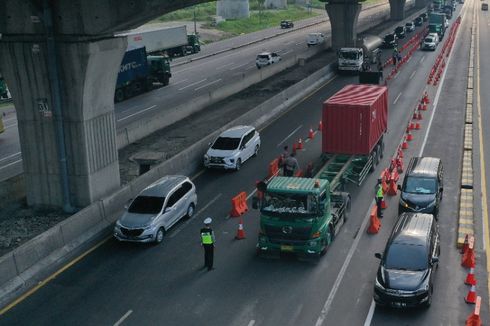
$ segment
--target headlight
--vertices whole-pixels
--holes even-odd
[[[423,294],[429,291],[429,284],[427,283],[425,284],[420,288],[416,290],[416,294],[418,295]]]
[[[407,202],[405,202],[400,196],[400,202],[399,200],[400,205],[406,208],[409,208],[409,206]]]
[[[384,291],[385,289],[383,285],[379,282],[378,277],[376,277],[375,282],[375,287],[379,289]]]
[[[267,242],[267,237],[264,235],[260,235],[259,238],[259,242],[263,243]]]
[[[207,161],[209,160],[209,157],[206,153],[204,156],[204,160]]]
[[[435,206],[436,202],[436,199],[433,200],[435,201],[430,202],[427,206],[428,208],[431,207]]]
[[[119,221],[120,220],[116,221],[115,227],[118,228],[119,228],[123,227]]]
[[[155,226],[153,224],[149,224],[149,225],[143,227],[144,230],[150,230],[154,228]]]
[[[236,162],[235,161],[235,159],[233,158],[229,158],[229,161],[232,163]]]

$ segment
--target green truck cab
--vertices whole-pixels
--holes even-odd
[[[429,16],[429,23],[428,27],[429,29],[429,33],[437,33],[439,37],[440,41],[444,36],[446,28],[445,25],[446,20],[446,16],[444,13],[436,12],[432,12]]]
[[[347,212],[350,207],[350,197],[349,193],[335,192],[331,193],[329,181],[325,179],[289,177],[276,176],[268,183],[261,199],[256,199],[253,204],[254,208],[260,208],[260,231],[256,248],[258,255],[292,253],[303,256],[316,258],[324,254],[345,221]]]
[[[187,47],[187,54],[192,54],[199,53],[201,49],[199,38],[199,35],[197,34],[188,34],[187,37],[188,42]]]
[[[170,58],[166,56],[158,56],[150,55],[146,57],[148,62],[150,72],[150,76],[151,76],[153,80],[157,81],[165,86],[169,85],[169,80],[172,75],[170,69]]]

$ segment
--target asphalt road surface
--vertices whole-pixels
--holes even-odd
[[[396,218],[397,197],[390,198],[380,234],[366,235],[367,213],[374,197],[373,188],[382,167],[387,167],[390,154],[397,148],[413,109],[426,86],[426,77],[438,53],[418,51],[389,84],[389,128],[386,140],[386,154],[382,164],[360,187],[347,187],[353,196],[352,210],[346,223],[325,256],[316,263],[300,261],[291,257],[271,260],[255,257],[255,247],[258,231],[258,213],[252,210],[244,216],[246,240],[234,241],[238,220],[227,218],[231,198],[240,191],[253,192],[255,181],[265,176],[268,163],[280,153],[282,145],[306,136],[310,127],[317,125],[321,115],[321,103],[344,85],[357,82],[355,77],[343,76],[335,77],[282,116],[261,131],[262,147],[258,157],[246,163],[239,172],[204,171],[193,178],[198,190],[199,204],[195,217],[178,225],[169,232],[161,246],[122,244],[112,239],[105,241],[95,250],[0,317],[0,325],[51,325],[55,324],[76,325],[300,325],[462,325],[472,308],[462,301],[468,289],[462,282],[466,273],[460,266],[460,256],[455,246],[458,198],[464,117],[466,73],[469,57],[469,38],[472,15],[466,14],[449,62],[444,81],[440,86],[427,88],[431,98],[438,106],[425,113],[421,131],[417,131],[405,158],[420,154],[441,157],[445,166],[445,191],[439,219],[442,242],[440,264],[436,279],[433,306],[429,309],[415,309],[407,312],[376,308],[372,303],[373,284],[378,263],[373,254],[382,251]],[[213,216],[217,240],[215,258],[216,269],[210,272],[202,270],[203,254],[199,242],[199,231],[206,216]],[[299,153],[300,165],[304,165],[319,156],[321,139],[318,135]],[[487,303],[482,306],[482,314],[488,322],[488,292],[482,287],[479,292]],[[467,1],[464,7],[469,8],[474,1]]]
[[[323,31],[326,35],[330,35],[330,23],[324,18],[314,18],[312,22],[319,22],[319,24],[311,27],[301,28],[302,25],[311,24],[310,20],[303,23],[299,22],[296,27],[279,36],[243,47],[241,45],[272,36],[281,32],[279,28],[273,28],[205,46],[202,53],[183,58],[175,59],[176,66],[172,70],[173,75],[169,85],[129,99],[115,105],[116,124],[117,128],[121,128],[134,121],[154,115],[160,110],[176,107],[210,91],[218,89],[228,83],[233,83],[238,78],[256,71],[255,60],[257,54],[264,51],[271,51],[279,53],[285,59],[309,51],[314,51],[306,46],[306,35],[310,32]],[[22,158],[15,114],[11,114],[8,119],[10,126],[5,134],[0,137],[0,181],[5,180],[22,172]],[[370,23],[373,19],[389,11],[389,4],[371,6],[361,12],[358,23],[361,25]],[[206,54],[220,52],[234,47],[238,48],[215,55],[183,64],[191,58],[195,59]]]

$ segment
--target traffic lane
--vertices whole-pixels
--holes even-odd
[[[16,115],[9,114],[7,117],[3,119],[5,130],[0,136],[0,180],[5,180],[14,176],[21,172],[22,172],[22,159],[20,151],[20,143],[18,133]]]
[[[463,26],[462,31],[466,31],[458,38],[459,42],[453,48],[454,52],[447,72],[439,99],[438,106],[424,151],[423,156],[441,157],[445,170],[444,199],[441,205],[439,223],[441,239],[441,257],[434,284],[434,296],[433,303],[430,309],[425,309],[402,311],[376,307],[375,313],[372,321],[372,325],[396,325],[407,323],[411,325],[450,324],[463,324],[472,307],[465,306],[463,299],[468,289],[463,283],[466,271],[460,266],[460,255],[455,246],[456,238],[458,202],[463,141],[464,111],[466,104],[465,93],[467,81],[467,70],[470,34],[468,29]],[[416,151],[412,151],[412,156],[419,155],[420,145],[419,142]],[[455,150],[448,151],[448,147]],[[429,119],[426,114],[425,119]]]

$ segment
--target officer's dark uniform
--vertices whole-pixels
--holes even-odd
[[[376,198],[377,212],[378,217],[381,218],[383,217],[382,208],[382,203],[384,196],[384,194],[382,184],[383,183],[379,182],[376,194]]]
[[[206,268],[207,266],[208,271],[213,269],[214,247],[215,240],[214,238],[214,234],[213,230],[208,226],[210,225],[205,225],[205,227],[200,230],[201,238],[201,242],[204,249],[204,257],[205,261],[204,264]]]

